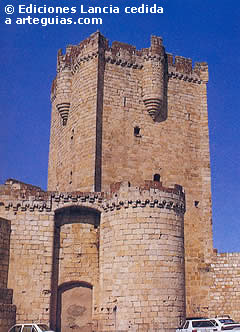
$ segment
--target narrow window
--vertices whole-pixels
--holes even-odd
[[[160,182],[160,174],[156,174],[158,173],[154,174],[153,181]]]
[[[198,207],[199,203],[199,201],[194,201],[195,208],[196,207]]]
[[[134,126],[134,135],[135,137],[139,137],[140,135],[140,129],[137,125],[135,128]]]
[[[74,135],[74,129],[72,129],[71,141],[72,139],[73,141]]]

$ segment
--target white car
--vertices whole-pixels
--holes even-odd
[[[53,332],[55,331],[51,331],[47,325],[39,323],[40,324],[32,323],[24,323],[22,324],[17,324],[10,328],[8,332]]]
[[[217,330],[234,330],[234,332],[240,331],[240,323],[237,323],[232,319],[228,316],[224,316],[226,317],[222,317],[210,318],[211,322],[219,329]]]
[[[195,318],[193,319],[186,319],[185,323],[179,328],[175,331],[178,332],[213,332],[218,331],[218,330],[211,320],[203,318]]]

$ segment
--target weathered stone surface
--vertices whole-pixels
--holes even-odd
[[[152,36],[150,48],[137,50],[134,46],[114,41],[110,47],[106,39],[98,31],[78,45],[67,46],[65,55],[59,50],[57,60],[57,74],[51,89],[52,112],[47,193],[38,187],[10,179],[0,186],[0,216],[11,223],[10,256],[9,251],[9,235],[5,224],[0,225],[0,268],[0,307],[8,304],[13,295],[6,287],[13,288],[14,302],[17,306],[17,322],[38,321],[49,324],[57,331],[122,331],[148,332],[153,331],[173,331],[186,314],[192,316],[213,315],[227,313],[239,321],[239,254],[216,254],[212,246],[211,199],[207,101],[208,68],[206,63],[197,63],[193,66],[190,59],[166,53],[160,37]]]
[[[1,284],[0,293],[0,332],[4,332],[8,330],[11,326],[15,324],[16,318],[16,306],[12,304],[13,290],[7,288],[9,261],[10,239],[11,225],[10,221],[4,219],[0,217],[0,286]]]
[[[114,42],[111,47],[101,34],[95,33],[77,46],[69,46],[65,55],[61,55],[56,79],[54,83],[56,87],[52,95],[52,115],[48,189],[66,191],[80,190],[85,191],[108,191],[111,183],[118,181],[128,181],[137,185],[142,184],[145,179],[152,180],[155,173],[159,174],[165,187],[178,183],[184,187],[186,194],[185,234],[187,315],[203,314],[204,308],[209,306],[209,283],[204,272],[193,262],[207,262],[211,260],[212,250],[211,201],[207,100],[207,91],[208,71],[206,63],[197,63],[193,68],[191,59],[175,56],[165,53],[161,38],[152,36],[150,48],[138,50],[133,46]],[[67,126],[62,125],[56,106],[65,99],[65,92],[61,89],[64,80],[71,102],[71,108],[69,112]],[[70,70],[72,74],[70,92],[69,88]],[[208,293],[202,297],[202,290]],[[197,313],[195,309],[196,306],[201,310]],[[134,134],[137,127],[139,132]]]

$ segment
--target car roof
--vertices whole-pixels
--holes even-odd
[[[12,326],[21,326],[25,325],[25,326],[40,325],[48,325],[44,323],[18,323]]]
[[[186,320],[207,320],[210,318],[204,317],[187,317]]]
[[[19,324],[15,324],[14,326],[18,326],[27,325],[36,325],[36,323],[17,323]]]

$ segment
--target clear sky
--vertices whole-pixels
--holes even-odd
[[[117,40],[135,45],[138,49],[150,46],[150,34],[162,36],[166,52],[191,58],[195,61],[208,62],[209,68],[208,99],[212,182],[214,247],[221,251],[240,251],[240,113],[240,2],[236,0],[0,0],[0,113],[1,117],[0,128],[0,182],[2,183],[9,177],[46,188],[51,105],[50,104],[50,89],[52,80],[56,73],[56,55],[59,48],[64,48],[69,44],[77,44],[98,29],[110,42]],[[77,14],[48,14],[18,13],[19,5],[23,5],[20,11],[26,11],[30,4],[45,7],[76,7]],[[43,26],[42,18],[56,16],[60,19],[101,17],[103,21],[101,25],[87,24],[59,24]],[[155,5],[163,8],[164,14],[124,14],[124,7],[140,7],[143,3],[150,8]],[[85,12],[89,6],[116,6],[120,8],[120,14],[100,14],[80,13],[81,4]],[[15,11],[12,15],[4,13],[7,5],[14,6]],[[27,18],[25,24],[16,24],[16,20]],[[39,19],[39,24],[31,24],[34,17]],[[11,18],[11,24],[5,24],[6,18]],[[9,6],[6,11],[12,11]]]

